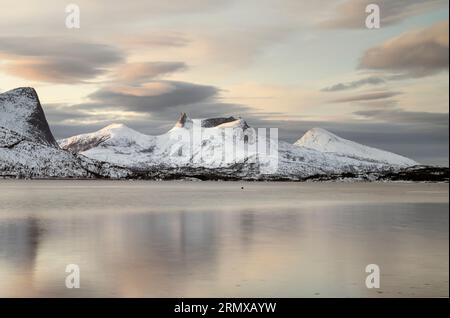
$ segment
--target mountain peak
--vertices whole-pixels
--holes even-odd
[[[308,134],[308,133],[315,134],[320,134],[335,135],[333,134],[329,131],[325,129],[319,127],[315,127],[313,128],[312,128],[305,133]]]
[[[182,112],[180,115],[179,119],[177,121],[174,126],[174,128],[189,128],[192,124],[192,119],[189,118],[185,112]]]
[[[358,158],[371,161],[385,162],[390,164],[408,166],[416,165],[416,162],[408,158],[390,152],[360,144],[340,137],[322,128],[314,128],[307,131],[295,144],[297,146],[312,149],[320,152],[337,154],[342,157],[354,158]]]
[[[322,145],[323,146],[329,144],[329,143],[338,141],[341,138],[334,134],[322,128],[316,127],[307,131],[295,144],[298,145],[307,147],[314,148],[318,145]],[[317,145],[316,146],[313,147],[313,145]]]
[[[113,123],[101,129],[101,131],[108,131],[120,129],[132,129],[122,123]]]
[[[96,147],[105,142],[120,143],[127,145],[141,139],[145,139],[149,137],[136,131],[122,123],[113,123],[95,132],[82,134],[59,140],[59,144],[61,148],[75,153],[86,151]]]
[[[246,122],[246,121],[241,118],[240,117],[236,118],[232,116],[226,117],[217,117],[198,119],[191,119],[186,113],[182,112],[179,118],[175,124],[173,128],[185,128],[190,129],[193,125],[197,125],[203,128],[233,128],[239,127],[245,130],[250,127]]]
[[[43,110],[40,103],[38,96],[34,88],[28,87],[20,87],[0,94],[0,126],[4,127],[35,141],[56,147],[59,147],[51,132]]]
[[[30,87],[18,87],[5,92],[3,94],[27,96],[31,98],[37,98],[37,94],[34,88]]]
[[[92,133],[84,134],[84,136],[90,135],[91,136],[95,136],[103,138],[108,138],[131,139],[140,138],[145,135],[133,129],[122,123],[113,123],[97,131]]]

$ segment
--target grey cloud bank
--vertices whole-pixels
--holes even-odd
[[[0,37],[0,54],[4,55],[3,59],[7,62],[1,68],[10,74],[32,80],[55,83],[79,83],[96,77],[106,72],[107,67],[124,61],[124,56],[121,50],[109,45],[100,44],[80,41],[71,41],[65,38],[39,37]]]
[[[366,85],[378,85],[386,83],[386,79],[379,77],[372,76],[370,77],[369,77],[358,80],[345,83],[340,83],[327,87],[323,88],[322,91],[327,92],[331,92],[347,90],[355,89]]]
[[[401,92],[380,91],[382,92],[371,92],[359,94],[357,95],[353,95],[346,97],[331,100],[332,103],[340,103],[355,102],[368,101],[384,99],[390,98],[401,94]]]
[[[425,29],[417,31],[410,31],[383,43],[366,51],[360,61],[359,68],[378,70],[387,70],[393,72],[397,72],[412,77],[420,77],[434,74],[441,71],[448,70],[449,64],[449,48],[448,31],[449,27],[448,20],[434,25]]]

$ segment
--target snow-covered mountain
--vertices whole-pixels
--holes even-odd
[[[244,120],[231,117],[225,118],[191,119],[183,113],[173,127],[165,134],[157,136],[151,136],[140,133],[122,124],[112,124],[96,132],[74,136],[66,139],[58,140],[61,148],[72,152],[79,153],[91,158],[141,170],[150,167],[159,165],[169,167],[202,167],[210,169],[227,167],[244,161],[251,157],[256,155],[256,151],[245,151],[245,146],[253,142],[243,135],[248,126]],[[235,145],[234,140],[245,140],[246,141]],[[231,149],[233,156],[224,156]],[[201,134],[201,139],[196,138],[197,133]]]
[[[337,156],[375,162],[384,163],[390,165],[407,167],[408,166],[418,165],[418,163],[410,159],[390,152],[362,145],[357,143],[340,137],[330,132],[320,128],[313,128],[306,132],[295,144],[297,146],[316,150],[323,153],[333,154]]]
[[[130,172],[125,169],[106,163],[102,163],[92,159],[60,149],[51,132],[35,90],[31,88],[19,88],[0,94],[0,177],[33,178],[67,178],[126,177]]]
[[[302,180],[315,176],[327,176],[343,174],[361,175],[365,173],[390,172],[417,165],[415,161],[395,154],[355,143],[318,128],[312,129],[294,144],[278,141],[277,135],[251,128],[242,118],[228,117],[192,119],[183,113],[173,127],[167,133],[156,136],[145,135],[122,124],[112,124],[98,131],[55,141],[48,124],[36,93],[33,88],[18,88],[0,95],[0,177],[61,178],[172,178],[195,177],[206,179],[227,179]]]
[[[257,131],[253,129],[242,119],[232,117],[224,118],[192,119],[183,113],[172,129],[166,133],[158,136],[151,136],[140,133],[122,124],[113,124],[95,132],[67,138],[59,141],[61,148],[82,154],[93,159],[104,161],[134,169],[144,170],[156,166],[176,168],[233,169],[239,168],[239,174],[254,177],[260,174],[267,174],[285,178],[303,178],[314,175],[369,172],[403,168],[416,165],[414,161],[388,152],[365,146],[343,139],[322,129],[311,129],[294,145],[281,141],[277,143],[276,152],[262,155],[259,147]],[[264,144],[275,141],[268,136]],[[271,166],[276,161],[276,167]]]

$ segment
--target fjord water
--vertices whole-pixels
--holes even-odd
[[[155,182],[121,181],[31,181],[1,180],[0,185],[0,297],[254,297],[448,297],[449,255],[449,219],[448,184],[368,183],[256,183],[234,182]],[[366,275],[365,268],[369,264],[377,264],[382,272],[380,289],[368,289],[365,284]],[[79,264],[81,285],[79,289],[67,289],[65,284],[67,264]]]

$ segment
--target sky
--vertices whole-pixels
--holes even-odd
[[[94,131],[109,124],[121,122],[143,133],[162,134],[172,127],[182,111],[194,118],[240,116],[254,127],[279,128],[279,138],[291,142],[297,141],[309,128],[321,127],[350,140],[402,154],[425,164],[449,165],[449,137],[449,89],[448,0],[434,0],[173,0],[169,1],[137,0],[127,2],[116,0],[79,1],[45,0],[0,0],[0,93],[21,86],[33,86],[37,91],[51,128],[57,139]],[[379,29],[367,29],[365,7],[370,3],[379,4],[381,20]],[[67,28],[65,8],[72,2],[80,8],[80,28]]]

